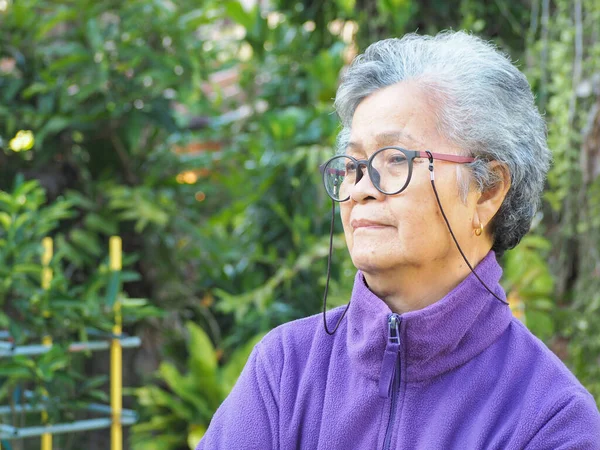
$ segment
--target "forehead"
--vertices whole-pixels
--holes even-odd
[[[355,111],[352,120],[351,131],[346,148],[346,152],[359,152],[367,154],[385,146],[392,145],[403,147],[409,149],[422,149],[424,144],[431,145],[437,138],[436,115],[420,88],[411,83],[400,83],[379,90],[371,94],[360,102]]]
[[[345,148],[345,152],[351,154],[366,154],[371,153],[380,148],[388,146],[397,146],[409,149],[415,148],[419,143],[411,134],[404,130],[397,129],[395,130],[388,130],[379,132],[373,136],[369,136],[366,143],[360,136],[355,136],[351,135],[349,140]]]

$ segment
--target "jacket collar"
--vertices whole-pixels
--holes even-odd
[[[400,354],[407,371],[401,375],[405,381],[421,381],[440,375],[465,363],[486,349],[504,332],[512,319],[512,314],[508,306],[501,303],[484,288],[471,272],[458,286],[437,302],[422,309],[401,314],[400,333]],[[388,317],[393,311],[367,287],[362,273],[358,270],[355,280],[345,329],[348,349],[353,365],[367,377],[374,380],[379,379],[382,368],[382,362],[388,338]],[[502,272],[494,253],[490,252],[474,270],[495,294],[505,300],[505,294],[499,283]]]

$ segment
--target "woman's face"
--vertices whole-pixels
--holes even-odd
[[[367,173],[350,191],[350,199],[340,204],[342,221],[347,244],[354,266],[366,273],[373,273],[409,269],[444,268],[459,254],[441,214],[431,185],[427,159],[416,158],[414,162],[411,182],[405,190],[395,195],[384,195],[374,187]],[[373,93],[360,103],[353,116],[350,140],[346,153],[358,159],[367,159],[377,150],[385,146],[397,146],[410,150],[428,150],[435,153],[460,154],[460,150],[445,140],[436,130],[436,112],[417,87],[409,83],[399,83]],[[461,247],[468,257],[470,244],[475,238],[473,232],[473,220],[477,200],[471,191],[465,204],[460,197],[457,176],[458,164],[435,160],[435,183],[443,207]]]

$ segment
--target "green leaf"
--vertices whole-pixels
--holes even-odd
[[[27,368],[16,366],[0,366],[0,376],[10,378],[28,378],[31,376],[31,372]]]
[[[44,195],[41,187],[40,186],[39,181],[35,180],[29,180],[18,185],[13,194],[14,198],[18,198],[22,196],[27,196],[31,193],[35,193],[40,196]]]
[[[202,328],[192,322],[188,322],[187,327],[190,337],[189,353],[188,365],[193,375],[199,379],[215,377],[217,370],[217,358],[214,346]]]
[[[246,12],[240,2],[236,0],[232,1],[225,2],[225,10],[227,15],[236,22],[243,26],[247,29],[251,29],[254,24],[254,19],[255,15],[253,14],[254,10],[250,12]]]
[[[221,371],[222,375],[221,379],[223,388],[225,392],[229,392],[234,386],[252,351],[258,342],[264,337],[265,333],[261,333],[252,338],[251,340],[232,354],[228,362]]]
[[[0,202],[4,204],[2,207],[9,212],[12,213],[16,212],[18,209],[18,205],[16,201],[11,195],[6,192],[2,191],[0,191]]]
[[[194,424],[190,425],[189,429],[187,442],[190,450],[195,450],[199,442],[204,436],[207,430],[207,427],[203,425]]]
[[[142,298],[126,298],[121,301],[121,303],[123,308],[137,308],[148,305],[148,299]]]
[[[167,384],[170,388],[176,392],[180,388],[184,388],[188,380],[185,379],[173,365],[167,362],[162,362],[159,367],[158,372],[160,376]]]
[[[90,232],[85,230],[79,229],[73,229],[70,234],[70,238],[73,244],[83,250],[88,254],[95,257],[99,257],[103,254],[103,250],[101,245],[97,236]]]
[[[148,439],[139,441],[133,444],[133,450],[179,450],[181,447],[181,440],[182,442],[181,436],[165,434],[165,430],[169,430],[169,424],[161,423],[157,421],[153,421],[153,428],[158,434],[151,435]],[[134,427],[134,432],[143,429],[138,425]]]
[[[121,289],[120,273],[114,270],[110,275],[106,296],[105,303],[106,304],[112,307],[116,303],[117,296]]]
[[[118,226],[116,222],[112,220],[107,219],[95,213],[88,213],[85,217],[84,221],[86,228],[96,232],[104,234],[108,236],[114,235],[118,234]]]
[[[11,216],[7,213],[3,211],[1,212],[0,213],[0,224],[5,230],[9,229],[12,222],[12,220]]]
[[[58,116],[53,116],[35,135],[35,146],[37,149],[41,149],[47,135],[52,135],[57,133],[68,127],[72,122],[69,118]]]
[[[95,210],[96,205],[93,201],[79,192],[71,190],[67,190],[66,193],[66,199],[74,205],[87,210]]]
[[[552,319],[550,315],[546,313],[539,311],[533,311],[526,308],[525,314],[527,326],[531,331],[534,334],[539,338],[543,340],[549,339],[554,333],[554,324]]]
[[[198,379],[212,378],[216,377],[217,369],[217,359],[214,347],[206,333],[197,325],[192,322],[187,322],[187,328],[190,336],[189,353],[188,365],[193,375]]]
[[[36,38],[39,40],[43,39],[46,35],[48,33],[55,28],[59,24],[73,20],[77,18],[77,10],[74,8],[62,7],[58,7],[55,12],[50,19],[45,20],[41,22],[36,34]]]
[[[87,21],[86,26],[86,36],[89,43],[93,51],[103,51],[103,38],[98,25],[98,21],[94,18],[92,18]]]
[[[195,388],[197,384],[195,381],[180,374],[175,367],[171,364],[164,362],[160,365],[158,372],[160,376],[167,384],[177,397],[188,403],[181,403],[178,409],[177,414],[190,420],[194,418],[201,410],[207,410],[206,404]]]
[[[185,30],[195,30],[198,26],[212,22],[206,15],[205,11],[202,9],[195,9],[179,17],[178,22],[178,27]]]
[[[35,82],[23,90],[21,94],[22,98],[27,100],[34,96],[38,94],[44,94],[48,92],[52,87],[44,83],[39,82]]]
[[[23,264],[15,264],[12,269],[14,273],[22,273],[34,275],[39,276],[41,273],[42,268],[41,266],[36,264],[22,263]]]

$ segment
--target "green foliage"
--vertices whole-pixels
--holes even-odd
[[[48,206],[44,206],[45,194],[36,181],[23,182],[19,181],[12,193],[0,191],[2,226],[0,230],[0,258],[3,282],[0,293],[0,302],[3,311],[0,315],[0,327],[9,328],[17,343],[23,343],[25,339],[23,332],[30,332],[39,338],[47,334],[56,333],[57,337],[83,330],[87,324],[77,321],[73,324],[70,319],[79,315],[84,305],[69,296],[66,279],[58,267],[58,257],[52,264],[55,274],[51,287],[47,290],[41,289],[42,257],[42,240],[58,227],[59,221],[73,217],[74,212],[70,203],[64,200],[58,201]]]
[[[0,58],[11,66],[0,77],[0,173],[0,187],[7,187],[15,172],[25,172],[28,178],[39,178],[49,193],[50,202],[62,196],[73,204],[81,214],[76,221],[61,224],[68,238],[57,247],[73,247],[70,257],[77,259],[77,250],[84,250],[96,261],[102,241],[111,234],[120,234],[128,249],[142,257],[137,267],[145,278],[152,272],[152,281],[136,284],[135,297],[152,297],[156,304],[178,309],[197,303],[197,293],[176,286],[190,286],[186,279],[193,270],[190,253],[199,254],[201,242],[192,249],[183,248],[180,228],[199,223],[203,214],[193,196],[197,191],[212,192],[211,186],[203,181],[193,185],[176,183],[176,175],[184,170],[197,168],[203,159],[181,157],[171,151],[174,146],[188,143],[187,119],[183,118],[176,107],[183,99],[211,115],[212,105],[198,87],[208,74],[205,60],[215,61],[216,52],[203,47],[204,41],[195,34],[199,26],[209,23],[220,10],[215,4],[200,6],[196,2],[154,3],[140,0],[117,3],[79,0],[59,5],[54,1],[30,1],[10,3],[6,12],[0,15]],[[18,130],[30,130],[35,144],[31,150],[13,150],[11,143]],[[91,259],[79,254],[78,265],[91,263]]]
[[[44,192],[35,181],[24,183],[19,181],[12,193],[0,191],[0,223],[0,268],[2,279],[0,286],[0,303],[2,307],[0,314],[0,327],[7,328],[13,325],[13,331],[19,335],[20,327],[12,320],[16,319],[33,320],[32,326],[39,332],[43,331],[45,321],[41,313],[48,301],[48,295],[40,288],[42,267],[40,262],[41,252],[41,241],[61,220],[71,216],[70,205],[65,202],[58,202],[46,208],[42,208],[45,198]]]
[[[514,249],[506,253],[503,258],[503,284],[508,298],[523,301],[525,308],[525,322],[530,330],[541,339],[548,340],[554,335],[554,322],[552,316],[552,312],[555,307],[553,299],[554,283],[546,258],[551,246],[550,242],[542,236],[531,234],[524,237],[520,244]]]
[[[78,337],[84,339],[87,335],[87,328],[110,331],[112,324],[112,305],[115,299],[105,295],[112,276],[105,261],[106,250],[96,235],[86,228],[73,228],[67,236],[59,232],[55,237],[55,252],[49,266],[54,274],[48,289],[42,289],[42,239],[56,233],[61,222],[78,217],[72,201],[61,199],[45,206],[46,195],[37,181],[23,181],[19,178],[12,192],[0,191],[0,260],[0,269],[3,282],[0,286],[0,327],[9,329],[17,344],[26,343],[29,335],[38,340],[47,335],[57,339]],[[87,271],[86,283],[72,285],[68,274],[78,270]],[[120,275],[120,282],[137,280],[139,275],[132,271],[124,270]],[[125,265],[131,264],[132,258],[125,258]],[[96,270],[90,271],[93,266]]]
[[[549,186],[544,195],[550,208],[544,218],[546,233],[552,244],[547,258],[554,277],[556,303],[552,313],[556,331],[551,341],[557,344],[561,356],[600,403],[600,371],[595,363],[600,355],[600,328],[597,321],[591,320],[597,313],[600,303],[600,279],[597,272],[600,262],[597,250],[600,246],[600,223],[596,213],[600,198],[597,156],[598,136],[600,132],[597,115],[598,93],[593,87],[600,72],[600,43],[597,38],[597,22],[600,18],[600,8],[597,2],[589,0],[574,2],[560,0],[553,3],[553,8],[541,13],[540,29],[530,35],[529,42],[530,79],[539,91],[541,107],[546,110],[548,123],[548,143],[553,152],[554,163],[548,178]]]
[[[143,409],[143,417],[140,423],[133,426],[132,449],[148,450],[176,450],[188,447],[193,450],[204,434],[215,411],[225,398],[235,383],[250,353],[262,335],[256,336],[232,354],[226,364],[218,366],[218,354],[208,336],[202,329],[190,321],[187,325],[189,337],[187,367],[188,371],[181,373],[173,363],[162,362],[155,376],[160,384],[144,386],[133,391]]]
[[[120,282],[128,293],[122,299],[125,324],[158,316],[160,305],[185,316],[200,313],[218,337],[220,331],[207,307],[199,303],[206,291],[197,262],[210,241],[196,229],[208,214],[193,197],[200,190],[208,195],[206,206],[219,199],[206,179],[194,184],[178,183],[175,177],[181,172],[213,163],[202,155],[180,156],[171,150],[176,146],[184,146],[191,140],[183,103],[188,101],[191,111],[198,107],[204,116],[216,111],[201,88],[216,60],[221,48],[208,49],[201,28],[223,12],[216,2],[199,5],[196,1],[152,2],[137,0],[122,2],[99,2],[80,0],[64,3],[30,0],[22,2],[9,2],[6,12],[0,11],[0,62],[0,188],[8,189],[15,172],[40,180],[48,193],[48,201],[53,209],[68,204],[71,217],[54,228],[56,253],[52,263],[54,276],[50,290],[37,300],[30,291],[39,290],[39,273],[24,288],[21,275],[9,288],[23,295],[19,320],[11,320],[15,332],[24,329],[33,340],[48,332],[58,341],[77,338],[85,339],[88,328],[108,330],[113,318],[108,312],[117,295],[104,258],[108,235],[120,234],[128,255],[123,264],[136,270],[121,272]],[[40,313],[46,298],[52,296],[50,318]],[[39,272],[40,244],[36,237],[36,268]],[[74,370],[63,375],[72,381],[77,380]],[[38,220],[37,225],[47,227],[48,220]],[[57,394],[47,386],[51,398]],[[29,331],[32,320],[37,328]],[[31,376],[27,385],[35,384]]]
[[[161,364],[156,383],[137,391],[142,415],[149,420],[137,430],[139,445],[181,449],[188,434],[195,443],[233,380],[217,365],[212,340],[236,375],[246,357],[230,356],[251,338],[281,323],[320,311],[325,281],[331,205],[322,188],[317,166],[334,153],[338,124],[332,108],[339,75],[352,53],[376,40],[416,30],[426,33],[465,27],[493,40],[526,70],[549,122],[549,143],[556,156],[540,226],[504,259],[506,290],[524,300],[528,326],[548,342],[570,341],[570,365],[600,399],[596,359],[600,353],[599,328],[591,318],[600,306],[598,278],[592,270],[598,263],[600,186],[578,164],[589,112],[597,97],[575,93],[574,49],[577,36],[571,1],[557,0],[545,20],[537,2],[457,0],[452,2],[401,0],[274,1],[269,10],[245,9],[239,1],[117,2],[26,0],[11,3],[0,15],[0,178],[0,209],[2,271],[0,327],[10,325],[18,336],[17,318],[38,334],[52,331],[58,338],[77,335],[84,339],[87,327],[108,329],[107,309],[115,298],[105,260],[106,239],[115,233],[122,236],[128,253],[120,282],[125,283],[124,314],[131,321],[162,314],[166,322],[146,321],[146,330],[165,329],[161,358],[169,355],[174,362]],[[329,306],[347,303],[355,271],[346,253],[339,222],[335,231]],[[600,13],[593,0],[582,0],[585,13],[582,28],[586,44],[580,82],[597,73],[600,50],[593,30]],[[198,360],[183,360],[170,326],[191,319],[201,324],[211,338],[189,325],[190,339],[205,348]],[[55,236],[54,278],[49,292],[40,290],[40,239],[50,233]],[[213,77],[226,68],[237,74],[242,95],[229,96]],[[185,154],[185,145],[218,141],[218,151]],[[19,376],[36,378],[23,361],[15,361],[13,388]],[[12,188],[15,172],[40,181],[47,193],[21,180]],[[183,182],[176,175],[201,168],[201,175],[192,182]],[[188,129],[191,117],[209,125],[197,131]],[[56,362],[55,377],[65,370]],[[149,440],[157,431],[171,433]]]
[[[233,348],[251,336],[285,321],[317,312],[321,301],[325,270],[330,204],[320,186],[319,164],[332,153],[337,123],[331,112],[330,100],[335,93],[338,74],[343,64],[343,47],[336,37],[331,47],[320,48],[314,33],[282,16],[275,22],[253,10],[245,11],[237,3],[228,2],[225,11],[246,28],[246,35],[230,43],[232,59],[225,65],[240,67],[240,83],[246,95],[245,103],[252,108],[252,113],[233,122],[217,121],[214,129],[205,133],[211,136],[228,136],[210,181],[220,199],[209,217],[195,229],[187,228],[195,240],[201,240],[202,252],[197,255],[197,270],[205,275],[203,284],[216,299],[214,310],[228,318],[221,322],[226,348]],[[334,274],[338,272],[342,254],[339,233],[336,237]],[[250,49],[253,58],[245,62],[236,49]]]
[[[76,219],[78,215],[73,202],[60,198],[50,204],[46,204],[46,194],[37,181],[25,181],[18,176],[12,192],[0,191],[0,266],[2,282],[0,288],[0,328],[8,330],[15,346],[40,345],[44,336],[52,336],[54,345],[49,352],[34,357],[6,356],[0,359],[0,402],[19,402],[25,404],[43,404],[51,423],[75,420],[78,410],[90,402],[108,402],[104,389],[106,375],[87,376],[82,369],[87,354],[73,354],[68,351],[68,344],[75,340],[87,340],[89,330],[110,333],[114,321],[112,307],[117,295],[119,282],[137,278],[137,273],[125,270],[119,276],[110,273],[106,261],[106,252],[96,236],[84,228],[72,229],[68,236],[58,232],[61,223]],[[55,236],[54,255],[48,266],[52,272],[52,279],[46,289],[42,289],[42,239],[49,236]],[[126,324],[135,321],[142,315],[155,312],[143,305],[138,311],[125,307]],[[24,424],[39,424],[39,417],[15,413],[12,418]],[[85,282],[74,284],[69,274],[81,270],[88,274]],[[129,264],[131,258],[126,258],[125,265]],[[116,283],[113,292],[109,288]]]
[[[165,90],[176,87],[182,80],[200,76],[200,60],[189,58],[189,52],[196,51],[201,42],[186,38],[206,17],[204,11],[192,9],[191,4],[171,4],[128,1],[115,8],[115,4],[80,0],[64,5],[30,0],[13,3],[2,19],[4,56],[16,58],[16,67],[3,80],[3,113],[6,134],[10,136],[18,130],[17,125],[35,130],[37,149],[44,148],[44,155],[37,158],[50,161],[59,148],[53,148],[51,137],[61,132],[79,130],[81,138],[71,135],[69,141],[82,141],[80,158],[102,158],[93,152],[91,140],[112,141],[125,147],[132,143],[139,150],[141,126],[146,121],[158,124],[168,130],[174,127],[173,118],[167,113],[172,92]],[[116,151],[104,155],[107,161],[115,161]],[[134,126],[125,128],[120,120]],[[111,132],[102,137],[107,127]],[[21,106],[13,110],[12,105]]]
[[[213,215],[210,222],[215,239],[227,237],[236,249],[225,255],[223,266],[232,283],[221,282],[212,290],[218,297],[217,308],[238,317],[236,331],[258,329],[316,311],[321,294],[324,266],[317,256],[325,244],[326,203],[319,190],[313,191],[310,182],[300,182],[304,148],[319,149],[321,161],[333,151],[335,124],[313,127],[314,121],[306,120],[312,110],[323,111],[321,103],[334,96],[336,61],[344,60],[344,50],[335,46],[344,41],[344,20],[357,21],[359,49],[377,39],[417,29],[430,34],[449,27],[468,27],[484,37],[490,37],[526,71],[549,123],[548,141],[555,159],[545,197],[547,201],[539,225],[505,260],[507,290],[524,301],[527,325],[552,347],[566,339],[570,344],[570,355],[561,354],[591,391],[598,394],[596,365],[590,364],[600,353],[599,330],[593,321],[585,319],[597,312],[598,277],[590,276],[586,267],[599,267],[597,250],[600,240],[595,212],[600,202],[596,180],[587,180],[579,162],[586,131],[593,136],[589,114],[598,98],[585,85],[592,86],[600,49],[592,31],[600,13],[594,1],[582,1],[583,21],[577,25],[572,2],[560,1],[550,10],[502,0],[489,5],[473,0],[428,4],[409,2],[356,2],[352,11],[344,2],[311,3],[281,0],[274,7],[278,14],[268,27],[256,11],[239,20],[248,29],[261,31],[247,40],[253,51],[253,58],[244,64],[250,79],[265,79],[259,88],[247,80],[243,87],[253,101],[264,100],[270,109],[263,114],[257,113],[230,129],[235,133],[231,142],[252,180],[236,171],[229,189],[238,196],[226,212]],[[338,288],[347,284],[351,269],[343,266],[348,260],[340,250],[334,252],[333,278]],[[578,32],[586,45],[579,56],[575,53]],[[305,205],[294,186],[300,186],[313,205]],[[305,177],[318,185],[319,180],[307,169]],[[315,255],[307,270],[300,262]],[[297,47],[294,37],[300,35],[305,38]],[[575,66],[579,57],[581,69],[578,79]],[[313,236],[321,236],[320,244],[310,242]],[[281,181],[276,175],[285,169],[287,174]],[[229,342],[243,341],[230,333]],[[314,31],[305,25],[307,21],[315,22]],[[310,225],[301,225],[306,218],[312,218]],[[219,179],[227,186],[228,176]],[[245,185],[244,192],[234,190]],[[330,61],[328,69],[321,64]]]
[[[103,388],[107,381],[108,376],[102,375],[90,377],[83,375],[78,366],[81,362],[81,358],[68,353],[65,348],[56,345],[48,352],[35,358],[20,356],[3,361],[0,371],[0,376],[4,379],[0,392],[0,399],[15,401],[15,399],[22,404],[43,405],[48,415],[49,423],[55,423],[76,420],[78,410],[84,407],[90,402],[108,403],[108,396]],[[13,421],[21,416],[20,422],[39,426],[39,419],[25,416],[24,412],[13,416]],[[24,386],[30,389],[23,392]]]

